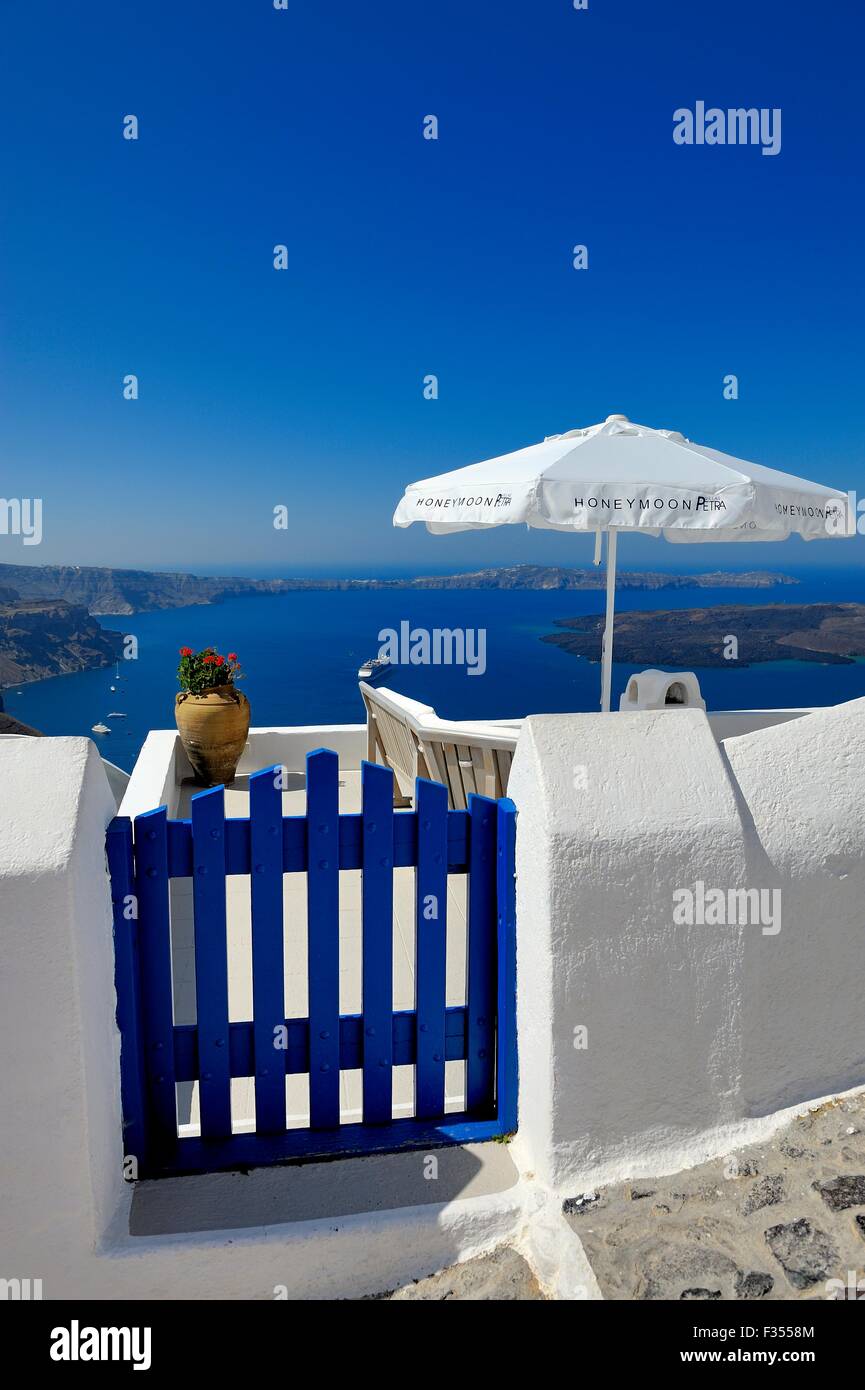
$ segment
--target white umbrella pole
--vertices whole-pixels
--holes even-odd
[[[617,531],[611,528],[607,533],[606,603],[605,624],[602,647],[602,683],[601,706],[602,712],[610,712],[613,640],[616,570]]]

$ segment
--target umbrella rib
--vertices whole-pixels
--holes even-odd
[[[678,448],[685,450],[691,456],[713,464],[717,467],[723,469],[736,478],[749,484],[753,487],[753,479],[748,475],[726,464],[714,459],[708,459],[706,455],[689,441],[667,440]]]

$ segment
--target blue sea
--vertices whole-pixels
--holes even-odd
[[[546,712],[595,711],[598,707],[600,666],[539,641],[557,619],[604,610],[602,592],[460,591],[314,592],[235,599],[220,604],[101,619],[102,625],[138,637],[138,660],[121,662],[121,682],[116,682],[113,667],[28,684],[3,692],[7,712],[49,735],[90,735],[93,723],[106,722],[114,726],[111,735],[93,735],[105,757],[129,771],[150,728],[173,728],[178,647],[211,645],[238,652],[248,677],[242,686],[251,701],[253,725],[276,725],[363,722],[356,672],[362,660],[378,652],[380,631],[407,621],[414,627],[486,629],[486,672],[474,676],[455,666],[398,666],[381,683],[433,706],[442,717],[480,719]],[[698,674],[709,709],[828,705],[865,695],[865,661],[846,666],[780,660],[750,668],[698,669]],[[800,585],[758,590],[621,591],[617,600],[620,611],[702,607],[738,603],[862,601],[855,570],[824,572],[802,571]],[[635,667],[615,663],[613,673],[613,708]],[[113,710],[125,711],[126,719],[107,721]]]

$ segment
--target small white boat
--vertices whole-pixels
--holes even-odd
[[[121,719],[127,717],[126,712],[115,711],[111,711],[106,717],[110,719],[115,718]]]
[[[92,726],[92,732],[103,734],[108,734],[112,731],[105,723],[98,723]]]
[[[382,676],[391,666],[391,662],[385,658],[378,657],[374,657],[362,663],[358,670],[358,679],[370,682]]]

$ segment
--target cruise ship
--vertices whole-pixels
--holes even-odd
[[[358,679],[364,681],[371,682],[382,676],[391,666],[391,662],[385,658],[378,657],[374,657],[362,663],[358,670]]]

